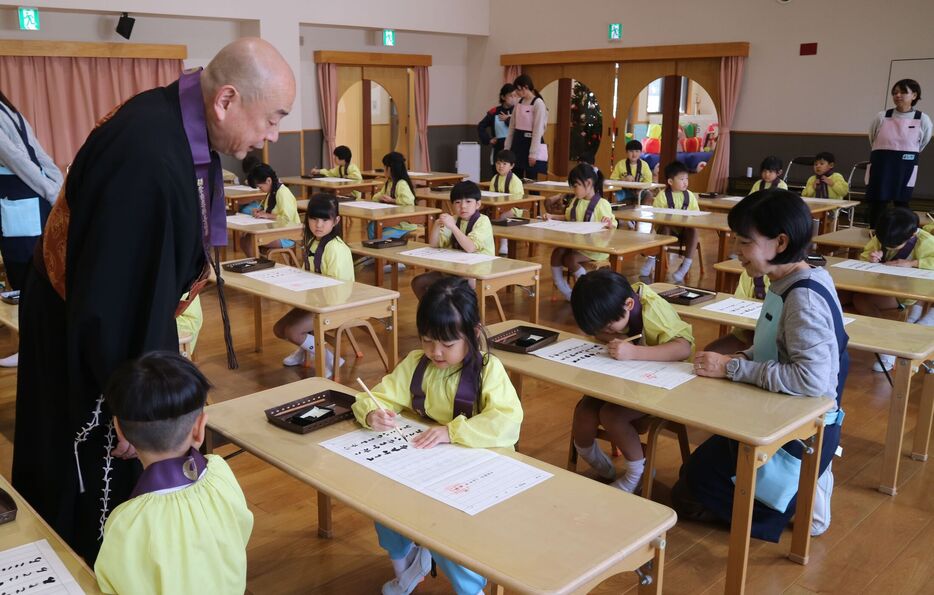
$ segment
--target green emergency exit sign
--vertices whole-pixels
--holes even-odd
[[[40,24],[39,11],[37,8],[25,7],[18,7],[19,25],[20,30],[35,31],[40,30]]]
[[[388,29],[383,29],[382,32],[382,40],[383,46],[389,46],[387,47],[395,46],[396,38],[394,30]]]
[[[622,31],[622,27],[621,23],[610,23],[608,27],[608,39],[611,41],[616,41],[621,40]]]

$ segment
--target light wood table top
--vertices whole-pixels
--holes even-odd
[[[812,440],[813,452],[805,454],[799,478],[797,513],[798,522],[794,525],[790,558],[801,564],[807,564],[810,541],[809,529],[824,429],[822,415],[835,406],[834,400],[823,398],[802,398],[768,392],[754,386],[722,379],[695,378],[672,390],[661,389],[570,366],[557,364],[533,355],[494,350],[496,355],[513,375],[528,376],[667,420],[702,429],[739,441],[725,590],[729,593],[742,593],[745,585],[757,468],[761,466],[785,443],[793,439]],[[491,336],[521,324],[515,320],[489,326]],[[587,339],[571,333],[561,332],[558,341],[570,338]],[[646,477],[652,477],[652,467],[647,460]]]
[[[537,214],[537,206],[547,198],[541,195],[531,195],[527,194],[521,197],[503,196],[481,196],[481,207],[493,209],[494,214],[493,219],[499,218],[506,209],[517,207],[529,206],[534,211],[533,216]],[[450,192],[440,191],[429,188],[420,188],[415,193],[416,199],[427,201],[429,205],[448,211],[451,203]]]
[[[493,226],[494,236],[516,241],[523,241],[552,246],[606,253],[616,257],[677,243],[677,239],[671,236],[618,229],[609,229],[591,234],[576,234],[547,229],[529,227],[525,225]]]
[[[0,550],[10,549],[43,539],[47,541],[84,592],[90,594],[101,594],[95,575],[86,564],[46,523],[9,483],[6,478],[0,476],[0,487],[10,494],[16,502],[17,514],[14,521],[0,525]]]
[[[675,227],[704,229],[727,233],[731,231],[727,221],[728,215],[723,212],[711,212],[705,215],[690,216],[678,214],[658,213],[637,207],[614,209],[614,215],[618,220],[644,222]]]
[[[293,232],[298,231],[300,234],[303,228],[301,223],[296,224],[282,223],[277,221],[257,219],[257,223],[245,224],[227,221],[227,229],[241,233],[248,234],[259,234],[257,235]]]
[[[0,301],[0,324],[8,327],[17,332],[18,332],[19,312],[18,313],[19,306],[17,305],[10,304]]]
[[[467,174],[463,174],[450,172],[408,172],[411,180],[416,184],[431,186],[455,183],[467,178]],[[385,171],[367,170],[362,172],[363,179],[386,178]]]
[[[604,189],[607,191],[614,191],[623,189],[632,190],[654,190],[666,188],[666,184],[664,184],[653,182],[640,182],[610,179],[604,179]]]
[[[418,206],[393,206],[389,208],[371,209],[356,207],[347,203],[341,203],[339,206],[339,214],[343,217],[350,217],[364,219],[370,221],[400,220],[409,217],[420,217],[440,215],[442,211],[438,208]]]
[[[904,299],[930,301],[934,295],[934,280],[899,276],[840,268],[832,265],[847,260],[842,258],[826,256],[827,264],[826,269],[832,278],[837,289],[869,294],[894,297]],[[716,264],[715,269],[722,272],[738,276],[743,270],[739,261],[730,259]]]
[[[814,215],[822,214],[839,209],[847,209],[859,205],[859,201],[855,201],[836,199],[828,199],[802,198],[809,208],[813,216]],[[724,196],[725,197],[709,198],[698,197],[698,204],[702,210],[708,210],[729,211],[737,204],[742,197],[738,197]]]
[[[553,473],[553,477],[472,517],[318,446],[321,442],[360,427],[348,420],[305,435],[284,431],[266,422],[263,410],[329,388],[352,394],[357,391],[322,379],[312,378],[207,407],[209,428],[276,467],[317,489],[321,494],[334,497],[359,512],[509,589],[521,593],[561,593],[584,592],[615,573],[636,568],[653,557],[652,544],[676,523],[673,510],[506,449],[495,449],[501,454]]]
[[[313,188],[332,193],[357,190],[362,191],[368,191],[381,184],[378,181],[372,180],[336,182],[313,177],[309,178],[298,176],[287,176],[280,179],[281,182],[287,185],[291,185],[300,186],[304,188]]]
[[[849,227],[829,233],[816,236],[813,241],[819,246],[824,246],[832,248],[840,248],[852,251],[861,251],[871,239],[870,231],[868,228],[854,227]]]
[[[224,186],[224,192],[225,198],[229,210],[238,210],[241,205],[256,200],[261,200],[266,197],[266,194],[260,190],[238,185],[239,186]]]

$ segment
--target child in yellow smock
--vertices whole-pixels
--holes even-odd
[[[333,154],[337,166],[330,169],[322,168],[313,168],[310,172],[314,175],[320,175],[328,177],[343,178],[355,181],[363,181],[362,173],[357,165],[351,163],[352,156],[352,152],[350,148],[344,145],[340,145],[334,149]],[[360,191],[355,190],[350,193],[354,200],[360,199],[361,195]]]
[[[817,198],[844,199],[849,193],[849,187],[847,181],[841,174],[834,172],[835,162],[835,156],[828,152],[821,152],[816,155],[813,166],[814,174],[808,179],[805,187],[801,194],[802,197]]]
[[[658,194],[653,201],[653,208],[665,208],[679,210],[700,210],[695,193],[688,190],[689,178],[689,171],[685,164],[679,161],[674,161],[665,167],[665,176],[667,180],[668,188]],[[697,236],[698,230],[694,228],[686,228],[676,231],[672,231],[666,226],[660,226],[655,233],[677,236],[684,249],[684,258],[680,266],[672,275],[672,282],[676,284],[682,284],[692,265],[697,248]],[[640,278],[650,278],[654,272],[657,257],[648,256],[640,271]]]
[[[617,162],[610,175],[610,179],[649,184],[653,182],[653,174],[652,169],[647,162],[641,159],[643,147],[641,142],[637,140],[630,140],[625,147],[628,158]],[[616,192],[616,200],[620,202],[629,198],[640,199],[642,193],[627,189]]]
[[[283,225],[291,224],[298,226],[301,222],[297,208],[297,200],[289,188],[280,182],[275,171],[267,164],[262,163],[253,168],[249,175],[249,183],[268,195],[259,207],[250,212],[253,217],[273,221]],[[294,247],[295,241],[291,239],[285,239],[275,240],[261,247],[265,249],[288,248]],[[247,234],[241,240],[241,248],[249,257],[254,257],[252,244]]]
[[[776,188],[788,190],[787,184],[781,178],[783,171],[782,162],[777,156],[767,156],[762,162],[760,166],[760,180],[753,184],[749,194],[762,190]]]
[[[511,151],[505,149],[498,152],[495,157],[495,166],[496,172],[490,180],[490,192],[509,194],[510,198],[520,198],[524,196],[524,187],[521,178],[513,172],[516,160],[515,154]],[[508,241],[504,238],[500,240],[499,253],[505,255],[508,251]],[[513,217],[522,217],[522,209],[515,208],[511,210]]]

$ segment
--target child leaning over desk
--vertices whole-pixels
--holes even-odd
[[[357,421],[365,427],[383,432],[396,427],[400,411],[405,410],[426,417],[439,424],[412,439],[411,447],[428,448],[447,443],[479,448],[505,447],[512,448],[518,439],[523,415],[521,404],[501,362],[495,356],[481,351],[483,332],[476,295],[464,278],[446,277],[432,284],[419,303],[416,322],[422,348],[412,352],[371,391],[384,409],[378,409],[366,393],[359,393],[353,408]],[[448,577],[458,595],[478,595],[487,581],[481,576],[413,542],[377,522],[376,529],[380,545],[389,553],[396,578],[383,586],[382,593],[389,595],[409,594],[430,571],[432,557]]]
[[[575,320],[584,332],[606,342],[610,356],[617,360],[678,361],[687,359],[691,354],[694,342],[691,325],[681,320],[670,304],[642,282],[632,287],[624,276],[609,269],[599,269],[581,277],[573,289],[571,304]],[[612,486],[631,493],[638,487],[644,471],[645,461],[637,425],[644,413],[584,395],[575,408],[572,432],[574,447],[580,456],[604,478],[615,481]],[[613,463],[596,441],[597,430],[601,425],[626,458],[626,472],[618,479]],[[641,343],[633,339],[641,335]]]

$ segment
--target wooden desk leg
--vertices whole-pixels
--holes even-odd
[[[503,586],[496,583],[491,580],[489,583],[489,595],[505,595],[505,589]]]
[[[907,412],[908,397],[911,383],[911,361],[903,358],[897,358],[895,364],[894,384],[891,395],[889,415],[884,452],[882,476],[879,491],[892,496],[896,495],[898,470],[901,457],[901,449]]]
[[[257,258],[260,256],[259,247],[259,238],[257,234],[251,234],[253,252],[252,257]]]
[[[618,255],[609,255],[609,261],[611,270],[618,273],[622,273],[622,268],[623,258]]]
[[[398,263],[392,263],[391,276],[391,287],[394,291],[398,291],[399,287],[399,268]]]
[[[517,259],[517,245],[518,247],[517,241],[508,238],[507,243],[507,252],[508,258],[513,259],[513,260]]]
[[[391,309],[392,313],[391,318],[391,322],[392,326],[390,334],[390,359],[391,369],[394,369],[398,362],[398,300],[393,299],[391,303]]]
[[[259,296],[253,296],[254,322],[254,349],[257,353],[262,352],[263,344],[263,331],[262,308],[262,298]]]
[[[912,454],[912,459],[920,461],[927,461],[932,423],[934,419],[934,375],[930,374],[926,374],[923,382],[921,403],[916,424]]]
[[[327,378],[325,361],[326,343],[326,339],[324,327],[325,322],[323,315],[316,315],[314,318],[314,327],[315,353],[314,358],[315,372],[315,376],[323,378]],[[335,368],[338,362],[337,354],[335,354]]]
[[[332,537],[333,533],[331,509],[331,500],[330,496],[319,491],[317,492],[318,512],[318,537],[327,539]]]
[[[667,246],[659,246],[655,270],[655,282],[666,282],[668,262]]]
[[[486,299],[488,296],[486,290],[485,283],[481,280],[477,280],[475,291],[477,295],[479,310],[481,324],[486,324]]]
[[[750,445],[739,444],[737,462],[728,556],[728,563],[725,581],[725,593],[740,594],[744,592],[747,567],[756,478],[756,458],[759,454],[758,448]]]
[[[540,291],[540,274],[535,274],[535,282],[533,286],[534,295],[533,304],[533,308],[531,316],[531,323],[538,323],[539,319],[540,309],[539,295]],[[932,396],[934,396],[934,390],[932,390]],[[934,381],[930,384],[934,385]]]
[[[640,584],[637,592],[641,595],[660,595],[663,591],[663,586],[666,540],[666,534],[663,534],[652,543],[655,549],[654,556],[652,562],[652,568],[651,573],[647,575],[652,579],[651,583],[647,585]]]
[[[816,421],[817,432],[811,441],[811,452],[804,454],[800,473],[791,550],[788,558],[799,564],[806,565],[809,559],[810,529],[819,470],[820,460],[824,431],[823,418]]]
[[[718,231],[718,262],[722,262],[728,259],[729,243],[729,233],[724,231]]]

